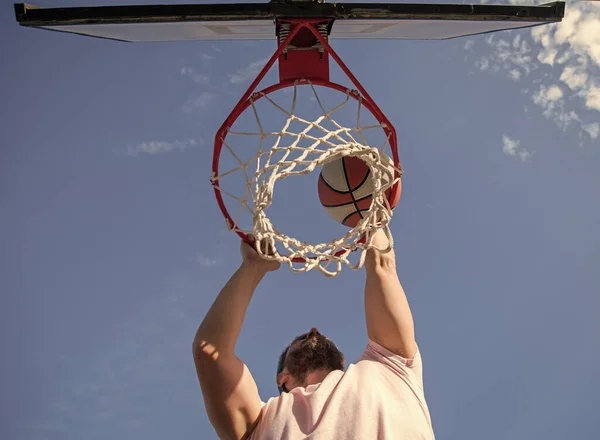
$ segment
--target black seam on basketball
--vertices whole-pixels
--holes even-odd
[[[362,216],[362,212],[368,212],[368,210],[358,210],[360,211],[353,212],[345,217],[341,222],[343,224],[353,215],[357,213],[360,215],[361,219],[365,217]]]
[[[354,191],[360,188],[366,181],[369,176],[371,171],[369,167],[363,179],[356,187],[351,189],[351,191]]]
[[[350,181],[349,183],[346,167],[345,161],[345,157],[342,157],[342,162],[344,178],[346,182],[348,188],[351,188]],[[355,208],[355,212],[358,212],[362,220],[363,217],[358,206],[356,201],[352,190],[349,191],[353,203]]]
[[[349,201],[349,202],[338,204],[330,205],[322,204],[323,207],[327,207],[331,208],[338,207],[346,206],[354,203],[353,201]],[[358,199],[356,199],[356,203],[358,203],[362,201],[371,197],[372,197],[372,194],[370,194]],[[362,210],[365,211],[369,211],[367,210]]]
[[[352,192],[350,191],[341,191],[336,189],[329,184],[323,176],[324,175],[320,174],[320,178],[326,186],[332,190],[333,191],[339,194],[347,194]],[[324,204],[323,206],[325,206]]]

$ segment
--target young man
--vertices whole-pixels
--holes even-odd
[[[241,243],[242,264],[219,294],[198,330],[193,343],[194,359],[209,419],[221,439],[282,440],[434,440],[434,434],[423,390],[421,357],[415,340],[413,318],[404,292],[397,276],[394,251],[383,253],[374,249],[368,250],[366,261],[365,311],[369,343],[361,359],[344,371],[344,357],[334,344],[314,328],[293,340],[280,356],[276,379],[281,395],[262,403],[255,383],[245,364],[235,356],[234,349],[250,299],[262,278],[269,272],[279,268],[279,263],[262,259],[250,245]],[[381,230],[375,234],[374,243],[378,249],[386,249],[389,241]]]

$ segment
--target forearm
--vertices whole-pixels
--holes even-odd
[[[365,264],[367,274],[365,289],[365,311],[369,338],[401,356],[409,358],[413,356],[416,350],[416,344],[414,340],[414,324],[408,301],[399,279],[396,271],[395,254],[393,249],[386,253],[381,252],[375,249],[370,249],[367,253]],[[388,247],[388,241],[384,234],[381,230],[376,233],[373,243],[377,248],[384,249]]]
[[[226,284],[215,300],[197,331],[194,340],[194,352],[207,354],[214,359],[221,355],[228,355],[233,354],[236,342],[242,327],[246,312],[251,299],[256,288],[266,272],[257,265],[243,263]]]

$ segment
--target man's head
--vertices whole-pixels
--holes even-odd
[[[344,356],[334,343],[314,329],[295,338],[289,346],[280,354],[277,370],[277,384],[280,392],[287,392],[296,387],[302,387],[321,382],[331,371],[344,369]]]

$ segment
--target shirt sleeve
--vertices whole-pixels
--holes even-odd
[[[378,362],[384,365],[395,374],[413,383],[417,383],[422,390],[423,388],[423,378],[422,361],[420,351],[418,347],[415,355],[412,359],[408,359],[392,352],[384,347],[373,341],[369,340],[368,344],[360,360],[368,360]]]

